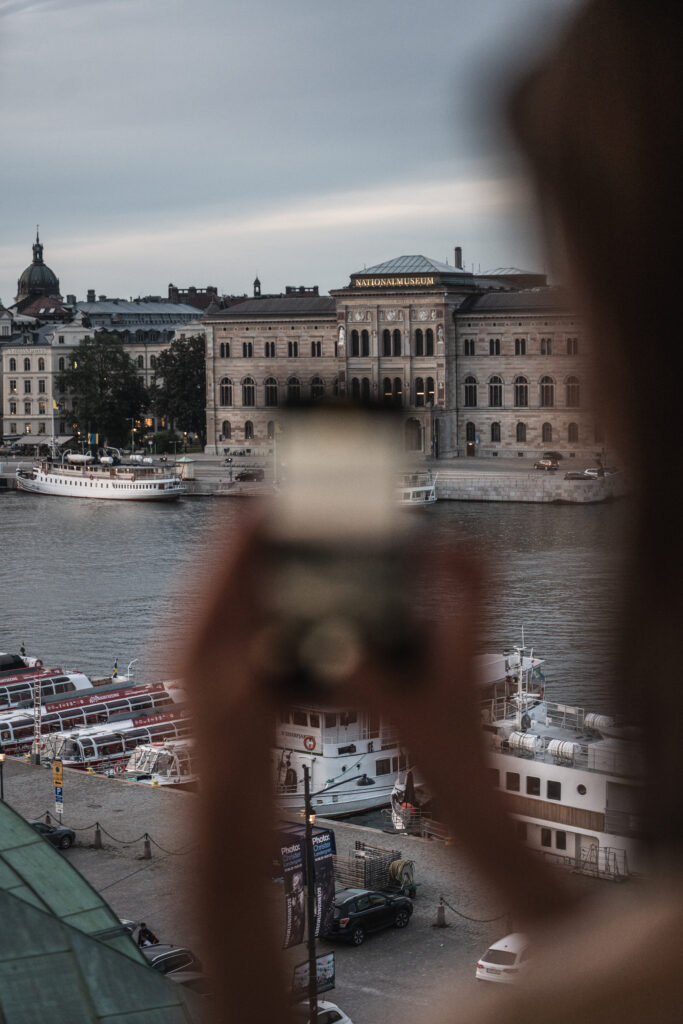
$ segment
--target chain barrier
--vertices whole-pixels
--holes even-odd
[[[495,917],[484,919],[480,919],[466,915],[455,908],[447,901],[443,895],[440,895],[441,902],[457,915],[462,918],[475,923],[490,923],[509,917],[509,912],[505,912]]]
[[[59,825],[63,824],[74,832],[87,831],[95,828],[95,845],[101,849],[101,835],[98,840],[98,833],[102,833],[114,842],[126,846],[131,846],[144,840],[146,844],[152,844],[168,856],[184,856],[198,846],[195,842],[185,848],[174,851],[165,848],[146,832],[131,840],[125,840],[114,836],[109,832],[97,821],[87,826],[74,826],[60,820]],[[49,823],[53,820],[57,820],[57,816],[46,810],[39,815]]]

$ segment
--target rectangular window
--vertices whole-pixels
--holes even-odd
[[[40,422],[38,426],[38,433],[41,434],[45,434],[46,432],[46,425],[44,422]]]
[[[16,414],[17,410],[17,405],[16,401],[11,401],[9,404],[9,410],[10,414]]]
[[[31,384],[31,380],[29,379],[25,379],[24,382],[24,393],[26,394],[30,394],[32,389]]]
[[[556,781],[548,781],[547,786],[547,798],[554,800],[561,800],[561,783]]]
[[[527,777],[526,782],[526,791],[528,795],[540,796],[541,792],[541,783],[540,778],[534,777]]]
[[[324,715],[324,725],[326,729],[331,729],[336,727],[337,723],[337,717],[336,713],[330,713],[326,712]]]
[[[9,394],[17,394],[17,383],[16,379],[9,379]]]
[[[384,758],[376,760],[376,770],[375,772],[376,776],[387,775],[391,773],[391,758]]]
[[[464,354],[473,356],[475,353],[475,339],[464,339]]]
[[[567,846],[567,837],[566,832],[560,831],[555,832],[555,844],[557,849],[566,850]]]
[[[510,791],[519,792],[520,788],[520,777],[519,773],[513,772],[506,772],[506,790]]]
[[[30,415],[31,413],[31,402],[25,402],[24,405],[24,411],[25,415]]]
[[[17,426],[16,422],[12,422],[10,425],[10,433],[12,434],[16,434],[17,432]]]
[[[65,342],[65,338],[63,335],[59,335],[58,338],[58,343],[60,344],[64,344]]]
[[[551,848],[551,843],[552,833],[550,829],[546,828],[541,828],[541,845],[544,847]]]
[[[526,355],[526,338],[515,338],[515,355]]]
[[[320,717],[318,713],[311,712],[309,715],[309,723],[311,727],[316,728],[320,728]]]
[[[306,712],[300,711],[292,711],[292,723],[296,725],[303,726],[308,726],[308,717]]]
[[[42,379],[38,381],[38,389],[39,393],[43,394],[46,393],[46,380]]]

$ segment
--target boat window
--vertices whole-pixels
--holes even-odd
[[[390,758],[385,758],[376,760],[376,769],[375,773],[377,776],[390,774],[391,770],[391,762]]]
[[[528,795],[540,796],[541,790],[541,782],[539,777],[527,777],[526,782],[526,791]]]
[[[309,723],[311,727],[316,728],[320,728],[320,717],[318,713],[310,713],[309,718]]]
[[[324,716],[324,724],[326,729],[331,729],[336,727],[337,723],[337,717],[336,713],[328,713],[326,712]]]
[[[356,722],[357,722],[357,711],[349,711],[347,712],[340,712],[339,720],[341,726],[347,726]]]
[[[544,847],[551,847],[551,830],[547,828],[541,828],[541,845]]]
[[[567,846],[567,841],[566,832],[562,831],[557,831],[555,834],[555,844],[557,849],[566,850]]]
[[[292,714],[292,721],[294,725],[308,726],[308,717],[306,712],[300,711],[294,711]]]
[[[561,800],[561,783],[556,781],[547,781],[547,798],[555,800]]]
[[[506,772],[506,789],[509,791],[513,791],[518,792],[520,788],[520,777],[519,773],[513,772]]]

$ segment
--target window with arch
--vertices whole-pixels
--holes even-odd
[[[275,433],[275,421],[270,420],[267,424],[267,436],[268,440],[273,440]]]
[[[549,443],[553,441],[552,432],[552,426],[549,422],[545,422],[542,426],[542,439],[543,443]]]
[[[361,350],[360,353],[362,357],[367,357],[370,353],[370,349],[369,332],[365,329],[361,331],[360,346]]]
[[[434,356],[434,333],[432,328],[428,328],[425,333],[425,355],[430,356]]]
[[[464,339],[464,355],[475,355],[475,339]]]
[[[29,372],[31,368],[30,360],[29,358],[25,358],[23,363],[24,369],[25,372]]]
[[[9,370],[12,371],[16,371],[17,367],[17,363],[15,358],[13,356],[9,361]]]
[[[514,403],[515,407],[528,407],[528,381],[526,377],[522,376],[517,376],[514,381]]]
[[[144,368],[144,359],[143,355],[139,354],[137,358],[137,364],[138,368]]]
[[[414,392],[414,406],[421,407],[425,405],[425,391],[423,378],[419,377],[415,379]]]
[[[393,392],[395,404],[400,407],[403,402],[403,381],[401,377],[395,377],[393,383]]]
[[[288,358],[298,358],[298,341],[289,341],[288,344]]]
[[[254,426],[252,421],[246,420],[244,428],[244,434],[245,440],[253,440],[254,436]]]
[[[382,357],[391,357],[391,333],[389,329],[384,329],[382,333]]]
[[[365,377],[361,381],[361,401],[365,402],[369,402],[370,398],[370,382],[369,378]]]
[[[318,341],[311,341],[311,357],[321,357],[321,343],[318,339]]]
[[[265,348],[264,350],[265,358],[275,358],[275,342],[271,341],[269,342],[265,342]]]
[[[548,337],[542,337],[540,340],[540,345],[541,355],[552,355],[552,338]]]
[[[496,356],[500,355],[500,338],[490,338],[489,341],[489,356]]]
[[[567,355],[574,356],[578,355],[578,337],[567,337]]]
[[[552,378],[548,376],[541,377],[540,386],[540,404],[542,408],[552,408],[554,405],[554,390],[555,386]]]
[[[526,443],[527,435],[526,424],[522,422],[518,422],[516,425],[516,439],[517,443]]]
[[[243,342],[242,347],[242,356],[245,358],[249,358],[253,356],[253,342]]]
[[[394,357],[398,357],[402,355],[402,338],[400,329],[394,329],[392,337],[393,345],[393,353]]]
[[[65,361],[64,357],[60,357],[58,361],[58,369],[61,371],[65,370]]]
[[[393,397],[392,380],[388,377],[384,377],[382,384],[382,399],[384,404],[391,405],[393,404]]]
[[[40,357],[38,361],[38,370],[40,371],[44,371],[45,369],[45,362],[44,358]]]
[[[289,402],[295,402],[299,401],[301,392],[301,387],[299,379],[294,376],[287,381],[287,398]]]
[[[311,380],[310,387],[311,399],[315,401],[324,397],[324,382],[318,375]]]
[[[222,342],[221,341],[219,348],[219,352],[220,358],[225,358],[226,356],[226,343]]]
[[[490,377],[488,388],[489,392],[489,407],[502,407],[503,403],[503,381],[499,376]]]
[[[579,439],[579,432],[578,425],[575,421],[568,424],[568,443],[578,443]]]
[[[476,431],[475,424],[470,421],[466,423],[466,441],[469,443],[474,443],[476,440]]]
[[[464,403],[465,407],[477,407],[477,380],[472,376],[467,376],[464,381]]]
[[[271,376],[264,381],[265,403],[266,407],[274,407],[278,405],[278,385],[276,379]]]
[[[220,406],[225,407],[232,406],[233,398],[232,379],[225,377],[221,379],[219,389],[219,402]]]
[[[424,356],[424,338],[423,331],[419,328],[415,330],[414,337],[414,352],[415,356]]]
[[[434,380],[431,376],[426,379],[426,392],[425,396],[426,404],[433,407],[435,400],[435,391]]]
[[[242,383],[242,407],[255,407],[255,383],[252,377],[245,377]]]
[[[222,421],[222,435],[224,440],[231,440],[231,425],[229,421]]]
[[[526,355],[526,338],[515,338],[514,346],[515,348],[515,355],[520,356]]]
[[[156,356],[152,355],[150,357],[150,366],[152,369],[156,369],[157,361],[157,360]]]
[[[350,353],[351,357],[358,357],[360,354],[360,341],[359,332],[355,329],[351,331],[350,348]]]
[[[360,401],[360,380],[354,377],[351,381],[351,395],[352,401]]]
[[[492,443],[499,443],[501,440],[501,427],[500,422],[492,422],[490,429],[490,439]]]
[[[566,406],[572,408],[578,408],[580,404],[580,387],[579,378],[572,376],[567,379],[566,384]]]

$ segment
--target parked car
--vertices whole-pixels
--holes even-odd
[[[569,471],[565,473],[564,478],[566,480],[581,480],[586,481],[592,479],[591,476],[582,471]]]
[[[317,1006],[317,1015],[314,1024],[353,1024],[348,1015],[335,1004],[325,1000],[318,999]],[[310,1024],[309,1009],[307,1002],[303,1002],[294,1006],[294,1016],[295,1020],[304,1024]]]
[[[253,469],[246,469],[242,470],[236,474],[235,479],[237,481],[264,481],[265,471],[261,468],[255,468]]]
[[[60,849],[67,849],[71,847],[75,840],[75,834],[73,830],[65,826],[54,826],[38,820],[29,820],[29,824],[44,838],[54,846]]]
[[[542,470],[555,470],[559,469],[559,460],[554,457],[545,457],[545,456],[534,463],[534,468]]]
[[[346,888],[337,892],[335,897],[333,927],[327,937],[344,939],[356,946],[361,945],[368,933],[389,927],[404,928],[409,922],[413,908],[409,898],[401,895],[391,895],[364,889]]]
[[[512,933],[492,945],[476,964],[476,979],[486,981],[505,984],[512,984],[518,981],[528,963],[530,946],[527,936],[522,933]]]
[[[591,478],[596,478],[610,476],[616,474],[619,470],[615,467],[589,467],[584,470],[585,475]]]
[[[175,972],[186,971],[200,972],[202,968],[201,962],[189,948],[163,944],[154,945],[141,947],[141,951],[152,968],[164,974],[171,974]]]

